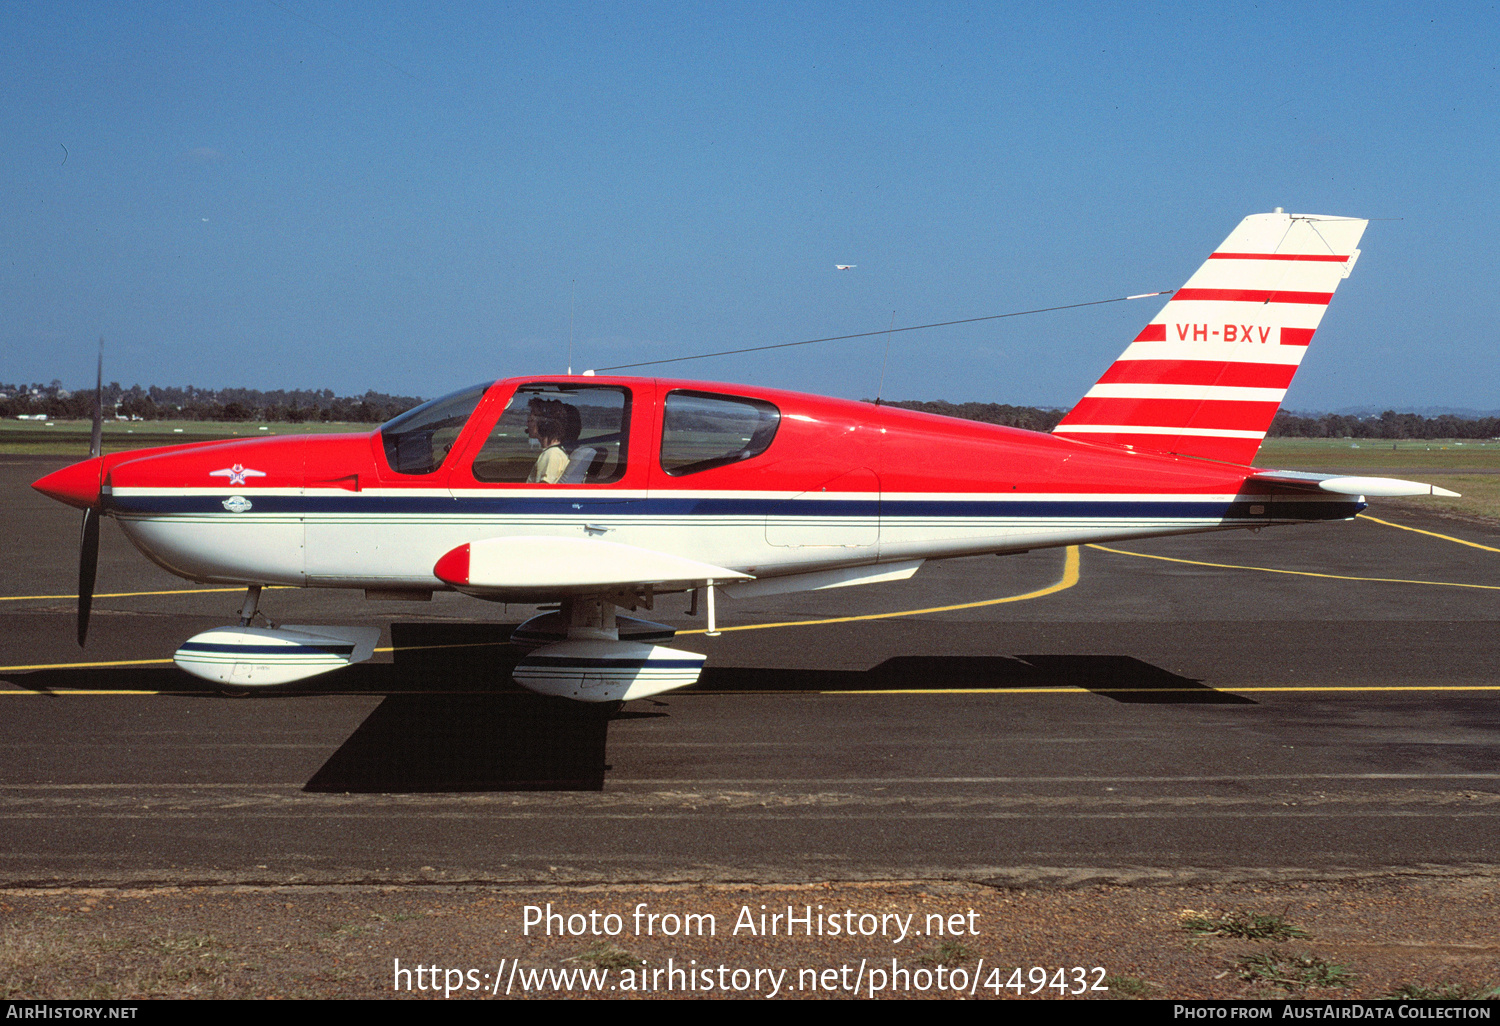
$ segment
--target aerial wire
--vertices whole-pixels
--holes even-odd
[[[894,322],[897,311],[893,311],[892,314],[891,324],[886,333],[886,343],[875,403],[875,405],[879,406],[883,395],[883,384],[886,373],[891,342],[890,335],[892,330],[894,330]]]
[[[1108,304],[1175,293],[1177,289],[1172,289],[1107,299],[1011,312],[957,320],[881,330],[799,341],[639,362],[592,369],[585,374],[709,358],[875,336],[900,331],[904,332],[994,320]]]

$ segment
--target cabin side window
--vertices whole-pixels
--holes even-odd
[[[684,390],[675,390],[667,394],[664,405],[661,461],[664,472],[673,476],[682,476],[747,460],[764,452],[774,439],[780,420],[779,410],[772,404],[763,400]]]
[[[398,473],[417,475],[432,473],[439,469],[480,400],[492,383],[487,383],[468,388],[428,402],[404,413],[382,425],[380,432],[387,460],[391,468]]]
[[[631,398],[626,388],[534,383],[518,387],[472,465],[473,476],[477,481],[574,485],[611,483],[620,479],[626,470]]]

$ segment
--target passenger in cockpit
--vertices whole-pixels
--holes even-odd
[[[527,482],[554,484],[560,480],[569,463],[569,457],[562,444],[569,434],[570,421],[580,419],[575,409],[569,418],[570,405],[557,400],[532,398],[529,404],[526,434],[540,443],[542,449],[528,478]]]

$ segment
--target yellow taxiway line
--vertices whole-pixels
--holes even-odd
[[[1066,552],[1062,577],[1052,585],[1027,593],[995,599],[919,609],[820,619],[720,627],[721,632],[822,625],[886,619],[970,609],[1030,600],[1054,594],[1075,586],[1080,580],[1079,546],[1068,546]],[[1114,554],[1222,569],[1232,569],[1339,580],[1453,587],[1500,591],[1500,586],[1421,580],[1364,577],[1200,561],[1128,551],[1092,543],[1087,547]],[[832,694],[916,694],[1093,693],[1087,689],[1068,687],[1039,689],[1002,688],[881,690],[822,692]],[[1230,692],[1319,691],[1463,691],[1500,690],[1500,686],[1411,686],[1377,687],[1284,687],[1240,688]],[[77,669],[170,664],[171,658],[113,661],[0,666],[0,673],[56,669]],[[1387,526],[1415,532],[1488,551],[1500,551],[1495,548],[1432,532],[1396,524],[1360,513],[1360,517]],[[98,598],[239,591],[239,587],[107,594]],[[503,644],[497,642],[403,647],[401,651],[424,649],[488,647]],[[67,691],[71,694],[161,694],[155,691]],[[77,596],[0,596],[0,601],[27,599],[69,599]],[[1136,689],[1121,688],[1100,690],[1161,692],[1174,689]],[[706,628],[677,631],[679,635],[706,634]],[[31,691],[0,691],[4,694],[37,694]],[[377,653],[394,652],[394,646],[374,649]]]
[[[1025,594],[956,605],[827,619],[724,627],[723,631],[764,629],[775,627],[817,625],[908,616],[975,608],[1039,598],[1073,587],[1080,579],[1080,559],[1078,546],[1069,546],[1066,551],[1062,577],[1052,585]],[[0,673],[58,669],[74,669],[169,664],[173,659],[157,659],[0,666]],[[486,643],[464,643],[401,647],[401,651],[499,646],[500,642]],[[676,632],[680,634],[703,634],[707,629],[695,629]],[[396,651],[395,647],[380,647],[373,651],[380,653]]]
[[[982,601],[931,608],[818,620],[726,627],[722,630],[747,630],[773,627],[826,624],[907,616],[974,608],[1033,599],[1049,595],[1076,585],[1079,579],[1079,558],[1077,546],[1068,546],[1065,559],[1063,576],[1059,581],[1043,589],[1020,595]],[[96,594],[94,598],[105,598],[244,591],[243,587]],[[77,595],[32,595],[28,596],[0,596],[0,601],[77,599]],[[65,666],[93,666],[120,665],[113,663],[89,663],[85,664],[59,664],[30,667],[0,667],[0,671],[27,669],[47,669]],[[677,632],[681,634],[706,633],[705,628]],[[421,646],[425,648],[446,647],[471,647],[464,645],[450,646]],[[393,651],[389,647],[374,650],[378,652]],[[269,586],[278,589],[292,586]]]
[[[1193,560],[1121,550],[1098,544],[1089,544],[1090,548],[1110,553],[1177,563],[1215,568],[1256,571],[1269,573],[1351,581],[1426,585],[1500,591],[1500,585],[1487,585],[1423,580],[1382,578],[1342,575],[1255,566],[1226,564]]]
[[[145,659],[91,662],[80,662],[7,666],[0,666],[0,673],[40,670],[98,668],[171,664],[174,660],[170,658]],[[459,648],[495,647],[504,646],[507,642],[478,642],[437,645],[403,646],[398,650],[407,651]],[[396,647],[381,647],[373,650],[377,653],[385,653],[397,651]],[[135,692],[155,694],[159,692]]]
[[[234,587],[161,590],[119,593],[97,593],[92,596],[96,599],[111,598],[233,592],[244,592],[247,588],[243,585]],[[65,595],[42,595],[0,596],[0,601],[45,600],[74,600],[78,598],[77,594]],[[269,585],[263,590],[276,590],[289,589],[295,586],[281,586]]]
[[[163,590],[94,594],[95,599],[194,594],[240,592],[245,590],[243,586],[230,587]],[[984,605],[1025,600],[1050,594],[1063,588],[1055,586],[1050,590],[1046,589],[1033,593],[978,603],[885,614],[875,614],[863,619],[911,615],[927,612],[947,611]],[[1398,524],[1365,514],[1357,514],[1358,518],[1368,520],[1381,525],[1422,534],[1454,543],[1492,552],[1500,552],[1500,548],[1493,547],[1426,530]],[[77,594],[0,596],[0,601],[54,600],[76,600]],[[295,586],[268,585],[265,590],[289,590]],[[843,620],[819,620],[806,623],[823,623],[844,622]],[[1355,580],[1389,580],[1372,578],[1339,578]],[[1256,567],[1228,567],[1238,569],[1268,569]],[[1401,581],[1397,583],[1445,583]],[[1220,564],[1203,563],[1208,566],[1229,566]],[[1299,572],[1279,570],[1270,572],[1293,573]],[[787,624],[769,624],[757,626],[782,626]],[[737,627],[730,630],[751,629],[747,627]],[[1308,574],[1312,576],[1337,576],[1327,575]],[[1471,585],[1457,585],[1472,587],[1486,587]],[[1099,544],[1091,547],[1104,549]],[[1133,555],[1144,555],[1136,553],[1125,553]],[[678,633],[695,633],[687,631]]]
[[[1105,694],[1131,693],[1144,694],[1230,694],[1281,692],[1406,692],[1453,691],[1500,691],[1500,685],[1451,685],[1443,686],[1421,685],[1347,686],[1283,686],[1168,688],[1098,687],[1079,686],[992,688],[914,689],[866,689],[826,690],[815,693],[831,695],[940,694]],[[779,690],[775,693],[797,693]]]
[[[1500,548],[1493,547],[1470,541],[1434,532],[1394,523],[1366,514],[1357,514],[1358,518],[1368,520],[1385,526],[1418,533],[1454,543],[1487,551],[1500,553]]]
[[[722,632],[819,625],[886,619],[984,607],[1034,599],[1057,593],[1075,586],[1080,578],[1079,546],[1067,546],[1062,577],[1052,585],[1024,594],[974,602],[910,610],[821,619],[720,627]],[[707,633],[707,628],[678,631],[678,635]]]
[[[49,697],[74,696],[101,696],[110,695],[133,696],[159,696],[166,693],[153,690],[108,690],[88,689],[30,690],[15,689],[17,690],[0,690],[0,697],[20,695],[28,695]],[[199,691],[171,692],[175,694],[210,694],[214,692],[210,689]]]
[[[174,660],[168,658],[148,659],[89,662],[23,665],[0,667],[0,672],[14,672],[40,670],[86,668],[98,668],[160,664],[168,664]]]
[[[970,694],[1003,695],[1065,694],[1069,695],[1160,694],[1237,695],[1255,693],[1312,693],[1481,692],[1500,691],[1500,685],[1260,686],[1250,687],[1145,688],[1076,685],[1078,686],[971,688],[796,690],[778,689],[741,689],[694,693],[724,695],[759,693],[841,695],[961,695]],[[62,697],[67,696],[158,696],[166,694],[217,694],[219,689],[207,687],[202,689],[165,692],[157,690],[73,689],[0,689],[0,697],[16,696]],[[317,691],[315,697],[356,696],[375,697],[399,694],[446,695],[491,695],[496,693],[491,690],[441,691],[399,690],[385,691]]]

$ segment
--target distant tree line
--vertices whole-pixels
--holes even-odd
[[[381,423],[421,403],[423,399],[368,391],[362,396],[339,397],[330,390],[302,390],[204,389],[193,387],[123,387],[114,381],[103,388],[103,407],[106,420],[118,417],[146,420],[234,421],[284,422],[288,423],[333,422]],[[0,383],[0,418],[42,415],[55,419],[88,419],[93,416],[94,389],[69,392],[55,380],[49,384],[12,385]]]
[[[203,389],[194,387],[123,386],[113,381],[103,388],[104,416],[149,420],[381,423],[422,403],[421,398],[368,391],[361,396],[338,397],[330,390]],[[1279,412],[1268,433],[1270,437],[1401,439],[1484,439],[1500,437],[1500,417],[1465,418],[1449,415],[1431,417],[1387,411],[1375,418],[1335,414],[1309,416]],[[90,419],[95,396],[92,389],[69,392],[56,380],[46,384],[0,384],[0,418],[42,415],[52,419]],[[1067,412],[1060,409],[971,402],[956,404],[943,401],[885,401],[882,405],[1041,432],[1050,432]]]
[[[1428,418],[1416,414],[1387,411],[1376,418],[1334,414],[1304,416],[1286,412],[1278,413],[1268,432],[1269,437],[1401,439],[1486,439],[1500,437],[1500,417],[1465,418],[1449,415]],[[882,404],[900,408],[1044,432],[1053,430],[1065,414],[1063,410],[985,403],[956,404],[940,401],[895,401]]]
[[[1362,438],[1392,440],[1455,439],[1486,439],[1500,437],[1500,417],[1463,418],[1451,415],[1428,418],[1415,414],[1386,411],[1378,417],[1365,417],[1331,414],[1316,416],[1301,416],[1287,412],[1278,413],[1269,431],[1271,437],[1344,438]]]

